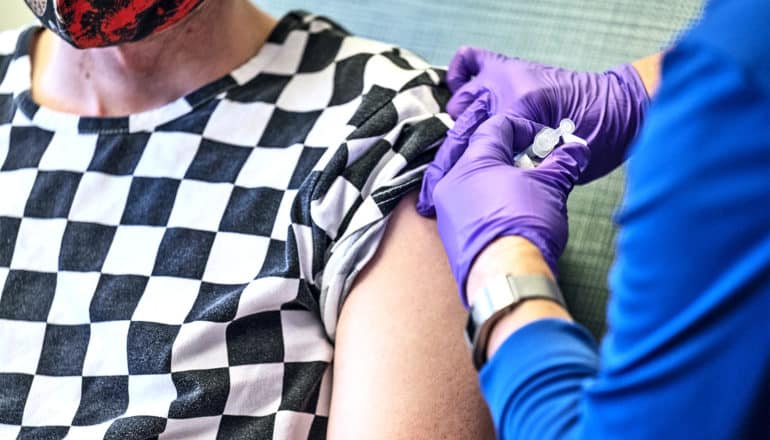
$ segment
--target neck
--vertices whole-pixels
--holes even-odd
[[[51,109],[86,116],[121,116],[153,109],[173,101],[223,76],[255,55],[264,43],[274,25],[274,20],[244,0],[212,0],[203,3],[200,8],[184,21],[166,30],[141,41],[105,48],[77,50],[47,30],[40,34],[33,47],[32,56],[32,95],[36,102]]]

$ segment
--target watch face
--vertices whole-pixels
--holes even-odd
[[[550,300],[564,306],[564,301],[558,287],[552,279],[541,275],[529,276],[518,276],[504,275],[494,279],[479,292],[470,308],[469,318],[466,327],[466,336],[472,348],[474,363],[477,369],[481,368],[486,361],[486,352],[489,335],[496,322],[523,301],[537,298]]]

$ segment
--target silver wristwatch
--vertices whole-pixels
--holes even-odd
[[[471,348],[474,366],[479,370],[483,366],[487,359],[486,355],[489,337],[494,324],[524,301],[531,299],[544,299],[553,301],[566,308],[566,304],[559,288],[552,279],[544,275],[522,276],[502,275],[490,281],[475,297],[471,305],[469,317],[466,328],[466,338]]]

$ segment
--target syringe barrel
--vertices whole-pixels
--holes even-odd
[[[560,141],[567,142],[577,142],[586,145],[585,140],[578,137],[573,134],[576,127],[574,122],[569,119],[563,119],[557,129],[546,127],[541,130],[536,136],[532,144],[514,158],[514,165],[521,168],[533,168],[537,166],[559,145]]]

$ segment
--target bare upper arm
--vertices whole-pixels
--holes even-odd
[[[403,199],[394,212],[378,252],[358,278],[344,306],[338,323],[334,367],[334,381],[329,429],[330,439],[475,439],[494,438],[491,421],[479,390],[477,377],[463,339],[465,312],[456,295],[456,287],[433,221],[420,217],[414,209],[415,194]]]

